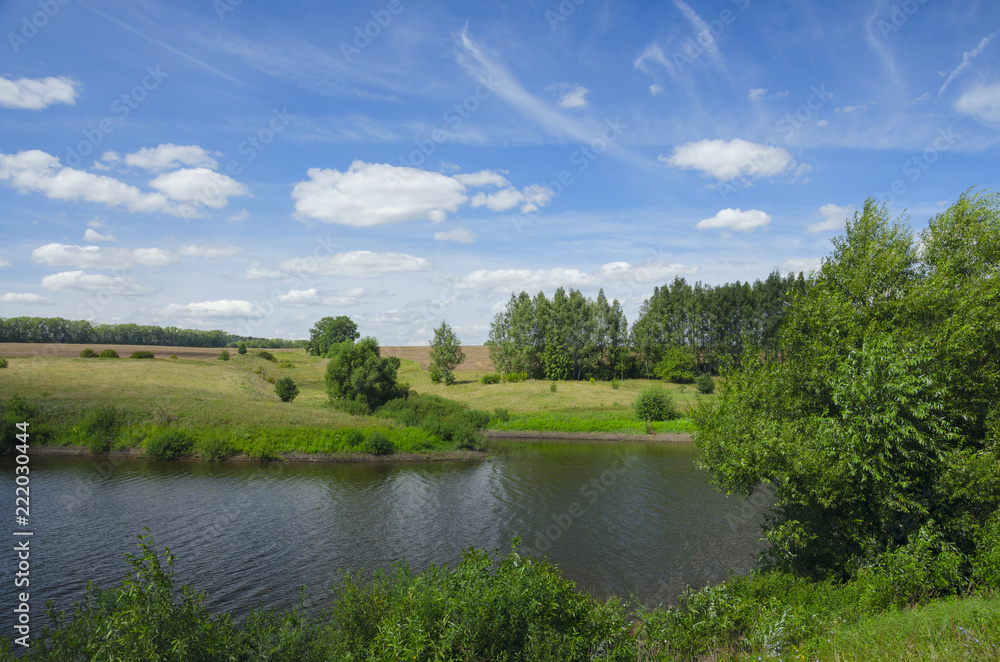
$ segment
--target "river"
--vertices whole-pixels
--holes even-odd
[[[405,558],[416,571],[441,562],[453,566],[469,546],[507,553],[513,535],[522,537],[522,553],[547,554],[580,589],[599,597],[633,595],[649,606],[672,601],[685,584],[700,585],[751,569],[762,514],[763,494],[748,500],[720,495],[693,464],[696,450],[690,445],[626,444],[513,443],[487,460],[372,464],[293,463],[269,464],[174,462],[38,455],[31,457],[31,610],[39,616],[45,599],[66,610],[83,595],[88,579],[100,586],[116,585],[129,571],[123,555],[136,552],[137,535],[148,526],[159,548],[167,546],[176,557],[176,579],[208,593],[207,608],[240,617],[259,604],[285,608],[298,602],[305,585],[305,607],[311,611],[327,605],[340,570],[386,568]],[[0,458],[0,476],[14,516],[14,460]],[[5,578],[15,573],[16,553],[8,550],[0,559]],[[12,580],[0,598],[0,606],[10,615],[15,593]]]

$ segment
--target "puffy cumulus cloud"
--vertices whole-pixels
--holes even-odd
[[[448,241],[465,244],[472,244],[475,238],[475,234],[463,227],[459,227],[452,230],[436,232],[434,234],[434,239],[438,241]]]
[[[74,293],[109,292],[128,295],[145,293],[145,289],[131,279],[109,276],[101,274],[89,274],[81,270],[76,270],[49,275],[44,277],[41,282],[42,287],[51,291]]]
[[[766,227],[771,221],[771,216],[760,210],[753,209],[744,211],[740,209],[727,208],[720,211],[713,217],[699,221],[696,226],[697,230],[710,229],[719,229],[743,232],[751,232],[757,229]]]
[[[37,294],[31,293],[13,293],[9,292],[0,296],[0,303],[38,305],[52,305],[54,302],[47,298]]]
[[[465,185],[454,177],[413,168],[355,161],[345,173],[334,169],[311,168],[307,172],[309,179],[295,185],[292,194],[297,215],[323,222],[359,227],[365,227],[412,220],[428,220],[436,222],[443,220],[448,212],[455,212],[466,200]]]
[[[160,248],[150,248],[129,250],[120,248],[104,248],[97,246],[80,246],[57,243],[49,243],[33,250],[31,256],[35,262],[49,266],[67,266],[80,268],[111,269],[120,269],[136,264],[148,266],[164,266],[176,261],[176,257]]]
[[[262,267],[258,261],[254,261],[246,268],[245,277],[248,280],[273,280],[281,278],[282,274],[280,271],[268,270]]]
[[[370,251],[351,251],[318,257],[295,258],[282,262],[280,267],[284,273],[363,278],[380,277],[390,273],[428,270],[432,266],[430,260],[406,254],[394,253],[377,253]]]
[[[182,245],[177,251],[179,255],[184,256],[203,258],[211,258],[230,257],[238,254],[242,252],[242,248],[235,246],[218,246],[193,244],[191,245]]]
[[[111,234],[105,235],[101,234],[91,227],[87,227],[83,236],[83,239],[87,241],[93,242],[110,241],[115,239]]]
[[[123,207],[133,212],[162,213],[184,218],[198,218],[202,206],[218,208],[226,205],[229,196],[250,195],[243,186],[228,177],[205,168],[184,169],[160,175],[149,183],[157,192],[146,192],[112,177],[63,166],[58,158],[39,150],[30,150],[11,155],[0,153],[0,181],[7,182],[20,193],[40,193],[51,199],[92,202],[114,207]]]
[[[852,206],[844,206],[831,203],[822,206],[819,210],[819,214],[824,220],[807,225],[807,230],[812,233],[824,232],[834,230],[840,230],[844,228],[846,219],[854,213],[855,208]]]
[[[81,85],[78,81],[68,77],[49,77],[37,79],[22,78],[15,80],[0,77],[0,106],[13,109],[41,110],[55,103],[74,105]]]
[[[595,276],[602,282],[615,281],[626,281],[645,284],[650,283],[661,283],[677,276],[695,274],[700,270],[696,267],[687,267],[682,264],[662,261],[652,261],[641,265],[633,265],[627,262],[613,262],[604,264]]]
[[[659,155],[658,159],[676,168],[700,170],[704,175],[713,177],[722,181],[728,181],[742,177],[753,179],[780,175],[795,169],[797,165],[791,154],[783,148],[753,143],[740,139],[730,141],[716,140],[703,140],[676,146],[670,156]]]
[[[956,111],[988,122],[1000,122],[1000,82],[988,85],[977,85],[965,91],[956,101],[954,107]]]
[[[124,160],[128,165],[154,171],[172,169],[181,166],[203,167],[213,169],[217,168],[218,164],[209,152],[197,145],[178,145],[167,143],[151,148],[147,147],[135,152],[125,155]],[[114,158],[110,160],[117,160],[117,155],[110,151]]]
[[[229,197],[250,195],[245,187],[228,176],[203,167],[182,169],[160,175],[150,182],[150,186],[174,200],[202,205],[216,209],[224,207],[228,202]]]
[[[414,220],[442,221],[469,201],[468,188],[507,187],[497,192],[476,194],[472,202],[472,207],[485,207],[492,211],[504,211],[520,204],[522,211],[533,211],[552,198],[552,192],[543,186],[531,185],[518,192],[501,174],[494,171],[449,175],[407,167],[356,161],[346,170],[312,168],[307,171],[309,179],[295,185],[292,194],[297,215],[302,218],[357,227],[367,227]]]
[[[557,90],[560,92],[558,104],[561,108],[568,109],[585,108],[588,104],[586,97],[589,90],[581,85],[572,85],[565,83],[549,86],[547,90]]]
[[[552,191],[546,187],[539,185],[531,185],[520,191],[511,187],[492,193],[479,192],[471,199],[471,207],[478,207],[484,206],[491,211],[504,211],[519,205],[521,213],[530,213],[536,211],[541,206],[545,206],[554,195]]]
[[[303,290],[299,290],[293,289],[286,293],[277,296],[277,301],[281,303],[298,306],[319,303],[316,287]]]
[[[675,276],[697,273],[698,269],[660,261],[639,265],[621,261],[607,263],[591,273],[571,268],[537,269],[511,269],[477,270],[454,280],[455,289],[498,293],[502,294],[519,291],[553,290],[559,287],[592,288],[604,286],[611,282],[660,283]]]
[[[162,312],[166,315],[176,315],[192,317],[251,317],[262,313],[260,307],[246,300],[215,300],[183,304],[169,304]]]

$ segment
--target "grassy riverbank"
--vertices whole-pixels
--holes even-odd
[[[192,453],[206,457],[235,456],[263,460],[294,454],[356,455],[364,450],[364,440],[376,433],[388,438],[397,454],[418,453],[434,455],[456,450],[456,443],[444,441],[418,427],[406,426],[385,418],[352,415],[330,407],[324,381],[326,359],[307,355],[304,350],[271,350],[276,362],[260,357],[256,349],[243,356],[232,350],[229,361],[218,360],[219,349],[189,348],[177,356],[178,348],[149,347],[156,359],[130,360],[127,347],[116,347],[123,359],[78,358],[83,346],[5,345],[0,348],[10,361],[0,382],[0,402],[16,394],[23,396],[34,410],[33,432],[36,442],[68,447],[89,445],[85,428],[96,409],[114,409],[118,425],[106,450],[124,452],[142,448],[146,440],[165,429],[181,429],[193,439]],[[419,361],[421,348],[398,348],[398,353],[412,357],[403,360],[398,379],[419,393],[434,394],[491,413],[490,430],[630,434],[691,432],[689,419],[648,424],[634,418],[630,404],[648,380],[627,380],[614,389],[609,382],[558,382],[553,393],[549,382],[533,381],[484,385],[478,380],[490,367],[481,355],[471,363],[477,370],[458,373],[458,383],[450,387],[433,383]],[[283,404],[274,393],[273,381],[289,376],[298,386],[300,395],[291,402]],[[694,388],[665,384],[683,410],[697,399]]]

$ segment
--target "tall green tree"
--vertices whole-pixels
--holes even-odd
[[[330,346],[329,355],[325,378],[328,394],[331,400],[341,399],[359,403],[370,412],[392,399],[405,395],[406,389],[397,383],[397,372],[401,361],[396,357],[381,357],[379,344],[375,338],[367,337],[356,342],[350,340]]]
[[[357,326],[349,317],[341,315],[337,317],[325,317],[314,324],[310,331],[310,338],[307,347],[307,353],[317,356],[326,356],[331,346],[348,341],[353,341],[361,337]]]
[[[972,554],[979,530],[1000,505],[1000,444],[996,432],[1000,418],[1000,210],[996,195],[967,195],[931,221],[918,242],[905,219],[891,219],[884,207],[869,199],[850,223],[806,291],[795,297],[780,333],[779,352],[772,357],[753,352],[729,375],[717,403],[704,403],[695,413],[704,464],[723,488],[746,495],[763,483],[773,488],[775,503],[767,530],[772,564],[806,574],[844,576],[908,541],[922,530],[934,529],[944,544]]]
[[[455,382],[454,369],[464,361],[465,355],[461,348],[461,342],[447,323],[443,321],[441,326],[434,330],[434,337],[431,341],[431,354],[430,375],[433,382],[438,383],[443,380],[447,386]]]

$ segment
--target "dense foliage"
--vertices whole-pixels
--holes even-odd
[[[479,431],[485,429],[491,418],[489,413],[481,410],[475,410],[462,403],[435,395],[410,392],[406,396],[391,400],[376,411],[377,416],[390,419],[406,425],[419,426],[431,434],[446,442],[453,442],[459,449],[475,449],[481,447],[482,441]]]
[[[116,351],[109,348],[104,350],[99,354],[99,358],[120,358]]]
[[[633,408],[637,417],[641,420],[653,422],[671,420],[680,416],[680,412],[670,393],[660,386],[656,385],[651,385],[642,390],[633,403]]]
[[[240,340],[253,347],[283,348],[304,347],[307,341],[296,341],[239,336],[220,330],[209,331],[131,324],[93,324],[86,320],[68,320],[61,318],[18,317],[14,318],[0,318],[0,342],[58,343],[179,346],[188,347],[220,347],[233,346]]]
[[[309,354],[316,356],[326,356],[332,346],[348,341],[353,341],[361,337],[357,326],[349,317],[341,315],[335,318],[327,316],[316,322],[310,330],[310,337],[306,347]]]
[[[431,341],[431,352],[430,375],[432,382],[437,383],[443,380],[447,386],[455,382],[454,369],[465,360],[465,355],[461,348],[461,342],[447,323],[443,322],[434,332],[434,337]]]
[[[295,399],[299,393],[299,389],[293,380],[289,377],[282,377],[275,382],[275,392],[282,402],[290,402]]]
[[[168,428],[154,434],[145,441],[145,455],[158,460],[172,460],[189,453],[193,450],[195,443],[194,436],[182,430],[174,428]]]
[[[773,488],[776,504],[766,535],[772,544],[768,562],[776,567],[819,576],[853,576],[894,561],[894,555],[916,554],[922,544],[924,560],[959,557],[955,571],[967,575],[970,561],[980,557],[984,528],[1000,507],[1000,279],[1000,202],[996,195],[966,193],[946,211],[933,218],[918,238],[902,220],[891,220],[884,207],[869,199],[848,225],[810,287],[796,298],[780,333],[780,357],[746,356],[742,368],[729,374],[719,400],[695,412],[705,464],[725,489],[747,494],[762,483]]]
[[[147,350],[140,350],[132,353],[129,358],[134,359],[154,359],[156,355],[152,352]]]
[[[356,342],[348,341],[333,345],[329,350],[325,381],[330,400],[345,400],[370,413],[390,400],[405,395],[406,389],[397,383],[397,372],[401,361],[396,357],[381,357],[379,345],[376,339],[367,336]]]

